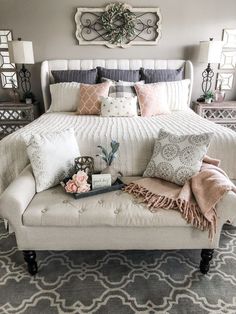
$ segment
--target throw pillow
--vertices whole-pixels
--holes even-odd
[[[47,189],[52,187],[60,183],[64,179],[72,174],[73,174],[74,163],[74,159],[78,157],[80,153],[73,129],[68,129],[62,131],[54,132],[50,132],[43,134],[35,134],[29,138],[25,138],[25,142],[27,147],[27,151],[31,164],[36,183],[36,191],[40,192]]]
[[[135,88],[137,94],[141,112],[141,116],[145,117],[149,117],[154,116],[161,114],[165,114],[170,113],[170,111],[167,103],[166,102],[166,96],[165,91],[162,87],[161,89],[158,84],[147,84],[143,85],[137,84],[136,83]]]
[[[143,81],[144,79],[146,84],[159,82],[163,82],[174,81],[183,80],[184,76],[184,67],[182,67],[178,69],[147,69],[141,68],[140,70],[141,78]]]
[[[104,82],[104,83],[93,85],[81,84],[80,89],[80,99],[78,109],[78,114],[81,115],[100,115],[101,107],[101,97],[108,97],[109,88],[110,86],[110,82]]]
[[[137,116],[137,97],[121,97],[117,98],[111,97],[104,98],[106,97],[102,98],[101,111],[101,116],[107,117],[111,116],[118,117],[128,117]]]
[[[98,79],[100,83],[101,81],[102,80],[100,79],[105,78],[116,81],[122,80],[123,81],[136,82],[140,80],[140,74],[139,70],[128,70],[112,69],[108,69],[101,67],[97,67],[98,73]]]
[[[68,82],[75,82],[89,84],[96,84],[97,80],[97,69],[93,69],[89,70],[63,70],[51,71],[52,74],[54,79],[55,83]]]
[[[70,83],[62,83],[52,84],[50,85],[51,99],[51,105],[48,111],[51,112],[72,112],[77,110],[78,105],[79,101],[80,89],[80,83],[72,82]]]
[[[206,153],[212,137],[213,133],[207,133],[187,135],[179,135],[173,134],[161,129],[155,143],[152,157],[143,175],[145,177],[157,177],[177,184],[183,186],[187,180],[188,180],[194,175],[199,172],[201,167],[203,158]]]

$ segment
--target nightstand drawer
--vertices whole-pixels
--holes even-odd
[[[0,102],[0,139],[14,132],[28,124],[38,117],[39,102],[34,102],[33,104],[29,105],[22,103]]]
[[[221,123],[217,123],[219,124],[230,129],[234,131],[236,131],[236,120],[235,122]]]
[[[221,103],[218,103],[214,102],[210,104],[195,102],[193,103],[194,107],[193,106],[194,111],[202,117],[216,123],[228,128],[229,128],[234,131],[236,131],[236,101],[225,101]]]
[[[17,122],[13,123],[9,122],[1,123],[0,121],[0,139],[1,139],[6,136],[14,132],[28,124],[30,122]]]
[[[0,106],[0,121],[30,121],[30,122],[34,120],[34,113],[32,109],[30,108],[20,108],[10,109],[12,108],[6,109],[7,108],[2,109]]]
[[[229,121],[236,120],[236,108],[202,108],[201,112],[201,116],[204,118],[211,120],[214,120],[215,122],[220,121]]]

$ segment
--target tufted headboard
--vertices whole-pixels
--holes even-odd
[[[46,61],[42,62],[41,71],[41,84],[44,102],[45,111],[49,109],[51,101],[49,85],[53,83],[53,78],[51,74],[51,70],[78,70],[80,69],[85,70],[95,68],[99,66],[111,69],[139,69],[142,67],[148,69],[177,69],[181,67],[181,66],[185,66],[185,78],[191,79],[191,83],[189,93],[189,104],[191,100],[192,87],[193,83],[193,67],[191,61],[177,60],[167,60],[145,59],[113,59],[101,60],[95,59],[93,60],[54,60]]]

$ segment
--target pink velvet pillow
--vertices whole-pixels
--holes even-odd
[[[83,84],[81,82],[80,89],[80,97],[78,109],[78,114],[81,115],[100,115],[101,107],[101,97],[108,97],[109,88],[111,83],[109,82],[104,82],[106,83],[96,84],[95,85]]]
[[[146,117],[155,116],[157,115],[170,113],[170,111],[167,102],[166,92],[164,88],[157,83],[152,83],[154,84],[144,84],[146,85],[137,84],[135,85],[135,89],[137,94],[141,112],[141,116]]]

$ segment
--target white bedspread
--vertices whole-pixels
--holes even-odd
[[[79,145],[80,149],[82,155],[89,155],[95,157],[95,164],[96,170],[101,170],[104,166],[103,162],[95,156],[98,152],[97,145],[109,145],[111,139],[117,140],[120,144],[119,157],[114,161],[114,166],[127,176],[142,175],[151,157],[155,137],[159,129],[162,127],[171,132],[175,133],[184,134],[197,133],[209,131],[214,132],[214,137],[209,147],[208,154],[221,160],[221,166],[228,174],[231,179],[236,179],[236,132],[230,130],[208,121],[200,117],[190,110],[175,112],[169,115],[165,115],[149,118],[133,117],[135,118],[112,118],[92,116],[80,116],[68,113],[48,113],[43,115],[32,123],[3,139],[0,143],[0,194],[25,167],[29,163],[26,152],[25,146],[21,136],[30,134],[41,133],[64,129],[70,127],[74,127]]]

